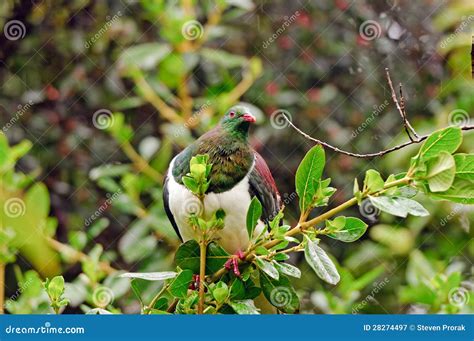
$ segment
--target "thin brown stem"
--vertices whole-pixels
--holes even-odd
[[[403,96],[402,86],[400,82],[399,87],[401,99],[400,97],[400,103],[399,103],[391,78],[390,73],[388,68],[385,69],[388,84],[390,88],[391,92],[392,99],[397,109],[398,110],[403,121],[406,132],[411,141],[415,141],[419,139],[418,135],[414,129],[408,121],[405,109],[405,100]],[[415,138],[412,137],[412,133],[413,135]]]
[[[150,314],[153,308],[158,300],[167,290],[169,286],[169,284],[164,284],[160,291],[155,295],[150,303],[147,308],[145,314]]]
[[[72,262],[88,260],[89,258],[87,255],[75,249],[52,238],[48,238],[47,240],[50,246],[57,251],[65,254],[69,256]],[[108,274],[116,273],[118,270],[112,267],[109,263],[103,262],[99,262],[99,266],[101,270]]]
[[[166,103],[154,90],[147,81],[139,69],[132,73],[132,78],[135,83],[137,87],[142,93],[144,98],[154,106],[161,115],[164,118],[173,123],[183,123],[182,117],[177,114],[175,110]]]
[[[5,264],[2,262],[0,262],[0,314],[4,314],[4,306],[5,288]]]
[[[293,124],[284,114],[283,116],[290,126],[297,132],[304,137],[338,153],[358,158],[370,158],[379,157],[392,152],[396,151],[413,144],[417,144],[422,142],[427,139],[429,135],[420,136],[418,140],[412,141],[411,140],[387,149],[378,152],[363,154],[350,152],[345,150],[343,150],[328,143],[313,137],[304,132]],[[462,131],[474,130],[474,125],[468,125],[460,127]]]
[[[205,279],[206,259],[207,243],[204,235],[202,239],[201,237],[200,246],[200,263],[199,286],[199,292],[198,297],[199,295],[198,308],[198,314],[203,314],[204,309],[205,287],[204,285]]]
[[[149,177],[155,181],[155,182],[160,183],[163,181],[163,176],[150,166],[146,160],[139,154],[136,151],[129,142],[125,142],[120,145],[123,151],[132,162],[133,162],[134,166],[137,170],[142,172]]]

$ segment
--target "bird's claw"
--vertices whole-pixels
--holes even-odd
[[[238,277],[240,277],[240,271],[238,266],[238,262],[239,260],[243,260],[245,257],[244,253],[243,252],[239,250],[236,254],[232,255],[226,262],[224,265],[224,266],[227,270],[231,270],[232,269],[234,274]]]

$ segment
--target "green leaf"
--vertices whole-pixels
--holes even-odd
[[[416,216],[428,216],[429,213],[421,204],[414,200],[402,197],[391,197],[383,196],[375,197],[369,196],[371,203],[376,207],[383,211],[393,215],[405,218],[409,214]]]
[[[440,192],[448,190],[451,186],[453,182],[455,176],[456,170],[455,161],[452,155],[446,152],[440,152],[437,156],[430,159],[426,161],[427,173],[425,177],[427,179],[429,188],[431,192]]]
[[[253,197],[249,206],[249,208],[247,212],[246,222],[248,235],[250,240],[252,240],[255,227],[256,227],[257,223],[261,216],[262,212],[262,206],[260,202],[257,198],[258,197]]]
[[[326,253],[322,248],[318,246],[318,241],[308,241],[305,248],[305,258],[308,263],[318,276],[325,281],[329,283],[334,285],[338,283],[340,279],[340,276],[335,266],[329,257]]]
[[[254,258],[254,263],[263,271],[269,276],[277,281],[279,277],[279,273],[278,271],[272,263],[264,260],[258,257]]]
[[[170,286],[169,290],[171,294],[175,297],[180,298],[186,298],[190,282],[191,283],[193,275],[193,271],[187,269],[185,270],[184,270],[180,273],[178,275],[173,281]]]
[[[283,253],[280,253],[276,254],[273,258],[274,260],[279,261],[284,261],[289,259],[289,256],[287,254]]]
[[[239,300],[245,298],[245,288],[244,284],[240,278],[234,278],[234,279],[231,286],[230,293],[230,298],[233,300]]]
[[[0,133],[0,168],[3,168],[6,164],[9,157],[9,144],[6,135],[2,133]]]
[[[63,276],[55,276],[51,281],[47,280],[45,284],[45,287],[49,296],[50,296],[52,300],[59,300],[63,293],[65,288],[64,285],[65,282]]]
[[[119,66],[128,68],[131,67],[137,67],[141,68],[145,70],[150,70],[155,68],[158,63],[162,60],[171,52],[171,48],[169,46],[162,43],[146,43],[144,44],[136,45],[125,50],[121,55],[118,60]]]
[[[474,181],[474,154],[455,154],[454,157],[456,168],[456,172],[455,174],[456,178]]]
[[[169,279],[174,278],[177,276],[177,272],[167,271],[165,272],[155,272],[133,273],[124,273],[119,276],[119,277],[126,278],[130,278],[141,279],[151,281],[161,281]]]
[[[345,224],[342,228],[335,231],[327,235],[330,237],[344,242],[353,242],[357,240],[366,232],[368,225],[361,220],[357,218],[353,217],[347,217],[345,220]]]
[[[299,299],[294,289],[291,285],[290,280],[285,275],[281,274],[278,280],[273,279],[264,272],[260,272],[260,282],[263,293],[266,298],[273,306],[277,307],[280,311],[291,314],[296,312],[299,308]]]
[[[258,310],[255,306],[253,300],[249,299],[246,300],[234,301],[229,302],[229,304],[236,313],[240,315],[259,314]]]
[[[218,282],[212,291],[212,294],[214,298],[219,304],[223,304],[227,299],[229,295],[229,289],[225,282]]]
[[[199,273],[200,257],[199,243],[193,239],[182,244],[178,249],[175,255],[175,261],[178,266],[183,269],[190,269],[195,273]],[[223,267],[229,256],[227,252],[215,243],[210,243],[207,248],[206,267],[206,274],[211,274],[217,271]]]
[[[132,279],[130,283],[130,284],[132,291],[136,297],[139,301],[143,309],[144,304],[142,299],[141,296],[140,287],[138,283],[135,279]]]
[[[457,150],[461,144],[462,140],[462,133],[460,128],[452,126],[447,128],[437,131],[431,134],[423,144],[416,158],[422,160],[426,160],[429,158],[436,156],[441,152],[447,152],[451,154]]]
[[[311,149],[304,157],[297,170],[295,179],[296,183],[296,191],[300,199],[299,204],[302,212],[307,210],[313,202],[313,198],[317,188],[314,184],[318,183],[322,175],[325,163],[325,153],[323,148],[320,144]]]
[[[50,207],[50,202],[49,193],[47,187],[43,183],[39,182],[33,185],[28,191],[25,196],[26,211],[34,211],[37,217],[46,217],[49,215]]]
[[[222,66],[228,68],[240,67],[248,62],[247,58],[238,55],[232,54],[223,50],[212,49],[208,48],[203,48],[199,50],[205,60]]]
[[[273,263],[280,273],[293,277],[298,278],[302,277],[301,276],[301,270],[296,267],[290,264],[274,262],[275,263]]]
[[[456,169],[454,180],[449,189],[443,192],[429,193],[430,196],[436,199],[440,199],[449,200],[453,202],[464,204],[474,204],[474,154],[455,154],[454,158]]]
[[[366,173],[366,175],[364,181],[364,190],[368,190],[371,193],[379,191],[384,188],[384,182],[379,172],[376,171],[372,169],[369,169]]]
[[[465,179],[455,177],[453,183],[449,189],[445,192],[431,193],[430,196],[431,197],[438,199],[448,200],[456,203],[465,204],[474,204],[474,181],[470,181]]]
[[[344,216],[339,216],[332,220],[332,221],[327,219],[325,223],[327,228],[333,230],[339,230],[343,228],[345,226],[346,222],[346,217]]]

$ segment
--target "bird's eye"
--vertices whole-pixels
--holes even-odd
[[[235,112],[230,112],[229,115],[230,118],[233,118],[235,116]]]

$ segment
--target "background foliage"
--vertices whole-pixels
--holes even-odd
[[[407,139],[391,98],[383,73],[388,66],[396,83],[403,82],[408,114],[417,131],[427,133],[450,124],[467,124],[474,109],[474,91],[469,58],[474,9],[471,0],[410,2],[406,1],[276,1],[268,2],[234,1],[48,1],[6,1],[0,3],[1,41],[0,125],[7,138],[0,138],[0,203],[3,208],[12,197],[21,216],[9,223],[4,209],[2,214],[1,255],[5,270],[5,309],[11,313],[51,312],[48,295],[42,288],[43,279],[61,273],[65,279],[67,306],[58,292],[53,295],[59,309],[68,313],[89,312],[91,308],[126,313],[137,313],[141,306],[131,291],[129,278],[118,278],[116,269],[139,272],[172,270],[174,254],[179,242],[163,211],[160,182],[172,156],[212,126],[227,107],[240,100],[247,102],[259,119],[250,141],[270,166],[287,208],[285,218],[291,223],[299,217],[294,184],[295,170],[311,144],[286,127],[274,112],[285,110],[296,124],[315,137],[355,152],[376,151]],[[353,245],[325,239],[322,247],[334,255],[342,281],[335,288],[320,281],[299,257],[293,257],[290,262],[302,266],[302,278],[294,281],[304,313],[347,313],[472,312],[472,261],[474,253],[471,223],[474,219],[473,207],[421,199],[431,216],[401,218],[363,213],[362,217],[369,225],[368,233]],[[341,203],[352,194],[353,179],[371,167],[386,175],[407,169],[416,146],[374,160],[359,160],[327,151],[325,173],[338,190],[329,203],[330,207]],[[161,282],[134,280],[135,288],[147,303],[159,289]],[[474,134],[466,133],[459,152],[473,153]],[[5,29],[13,19],[22,23],[19,37]],[[361,216],[356,208],[347,214]]]

